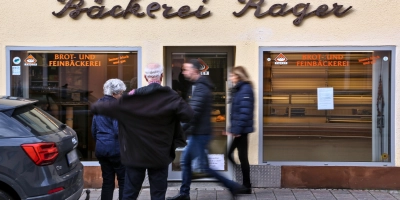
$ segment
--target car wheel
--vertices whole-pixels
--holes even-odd
[[[10,195],[5,192],[1,190],[0,191],[0,200],[14,200]]]

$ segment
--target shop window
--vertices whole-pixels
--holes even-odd
[[[262,51],[263,77],[262,81],[263,85],[262,107],[263,153],[263,162],[279,161],[320,162],[391,162],[391,107],[392,94],[391,89],[391,60],[392,50],[366,51],[348,51],[344,50],[324,51],[287,51]]]
[[[126,85],[128,91],[137,87],[137,67],[138,63],[137,52],[103,52],[63,51],[50,51],[10,50],[9,55],[11,76],[10,77],[10,95],[38,100],[37,105],[62,122],[74,129],[77,133],[79,141],[78,149],[84,161],[96,160],[95,153],[95,142],[92,137],[91,130],[92,116],[89,110],[89,106],[103,96],[103,86],[106,80],[113,78],[120,78]]]

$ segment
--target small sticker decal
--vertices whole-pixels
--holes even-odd
[[[275,64],[278,65],[287,65],[288,63],[287,64],[288,59],[281,53],[273,60],[275,60]]]
[[[19,57],[14,57],[13,59],[13,63],[17,65],[21,63],[21,58]]]
[[[23,61],[25,62],[25,66],[37,66],[37,61],[31,54]]]

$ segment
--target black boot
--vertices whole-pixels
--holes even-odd
[[[252,189],[251,184],[246,184],[243,186],[247,189],[244,190],[244,194],[252,194]]]

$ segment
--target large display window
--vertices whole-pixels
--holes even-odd
[[[351,162],[356,163],[364,162],[391,163],[393,158],[393,118],[392,105],[394,94],[392,85],[393,81],[394,68],[392,60],[394,49],[386,48],[303,48],[296,47],[292,48],[266,48],[261,51],[263,72],[260,77],[262,81],[260,105],[262,132],[262,162],[311,162],[323,164],[332,163],[347,165]]]
[[[49,48],[45,49],[25,48],[11,48],[8,52],[8,64],[9,80],[8,95],[39,100],[37,105],[62,122],[74,129],[77,133],[79,143],[78,148],[82,161],[88,161],[97,160],[94,153],[95,149],[95,142],[92,137],[91,130],[92,116],[89,110],[89,106],[103,96],[103,85],[108,79],[115,78],[121,79],[126,85],[128,91],[137,87],[138,79],[138,52],[134,50],[128,51],[122,51],[117,49],[109,50],[84,51],[77,49],[62,49],[56,50]]]

